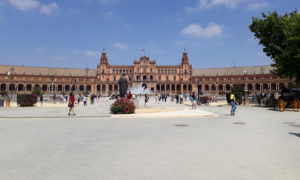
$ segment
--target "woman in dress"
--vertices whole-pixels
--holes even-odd
[[[68,115],[72,115],[70,114],[72,110],[74,116],[75,115],[77,114],[74,112],[74,108],[75,98],[73,94],[73,92],[71,92],[69,96],[69,104],[68,102],[69,111]]]

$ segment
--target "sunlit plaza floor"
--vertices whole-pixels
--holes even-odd
[[[110,117],[109,108],[111,101],[104,99],[86,107],[80,105],[75,108],[77,116],[67,117],[67,107],[45,108],[0,108],[0,179],[7,180],[61,180],[109,180],[201,180],[221,179],[248,180],[295,180],[300,179],[300,112],[287,111],[283,112],[274,111],[263,108],[238,106],[236,116],[229,116],[230,106],[197,106],[198,109],[216,114],[216,117],[200,118],[158,118],[118,118]],[[152,99],[148,105],[149,108],[191,108],[190,106],[180,105],[171,102],[156,104]]]

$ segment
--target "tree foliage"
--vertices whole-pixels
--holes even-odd
[[[262,19],[254,17],[252,19],[252,24],[249,25],[249,29],[253,32],[256,38],[259,39],[259,44],[264,46],[263,50],[275,63],[271,65],[274,67],[273,73],[282,77],[295,78],[297,83],[300,83],[300,14],[295,11],[289,14],[280,15],[275,11],[267,15],[262,12]]]

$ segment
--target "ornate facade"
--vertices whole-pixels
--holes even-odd
[[[184,50],[180,65],[157,65],[155,60],[151,60],[145,56],[140,58],[140,60],[134,60],[133,65],[110,65],[104,48],[100,60],[100,64],[97,65],[97,69],[78,69],[58,68],[36,67],[0,65],[0,91],[9,91],[13,93],[29,93],[37,86],[41,87],[42,91],[47,94],[55,93],[59,94],[63,92],[67,93],[71,91],[76,91],[76,93],[82,93],[86,91],[92,94],[100,94],[105,95],[113,93],[117,93],[119,88],[118,81],[123,73],[127,76],[129,87],[137,87],[141,85],[153,92],[164,93],[185,93],[189,94],[193,92],[197,93],[201,91],[205,94],[215,94],[223,92],[229,92],[233,86],[238,85],[246,86],[248,90],[252,92],[269,91],[279,91],[285,86],[291,85],[293,81],[276,76],[271,73],[271,66],[234,67],[230,68],[193,69],[189,62],[188,53]]]

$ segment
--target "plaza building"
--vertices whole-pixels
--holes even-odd
[[[264,91],[279,91],[285,86],[291,86],[294,82],[285,78],[281,78],[271,73],[272,66],[251,66],[241,67],[219,68],[193,69],[189,62],[188,53],[184,50],[181,61],[178,65],[157,65],[155,60],[150,60],[150,58],[145,56],[133,61],[133,65],[110,65],[104,48],[96,69],[80,69],[62,68],[40,67],[0,65],[0,79],[1,91],[8,91],[15,94],[20,93],[30,93],[36,87],[40,87],[45,94],[54,94],[68,93],[73,90],[78,94],[88,92],[91,94],[97,94],[106,95],[114,93],[118,93],[119,89],[118,81],[122,74],[126,75],[129,87],[138,87],[142,86],[155,93],[184,93],[189,94],[193,92],[207,94],[216,94],[230,92],[232,88],[237,85],[241,85],[252,93]]]

